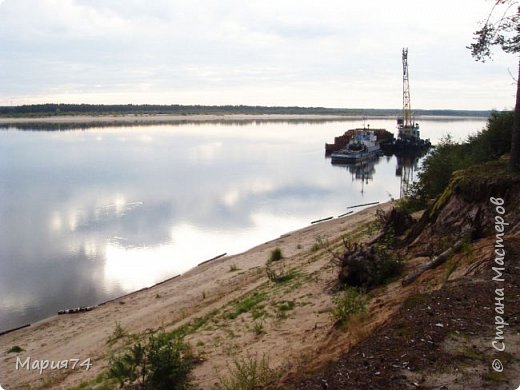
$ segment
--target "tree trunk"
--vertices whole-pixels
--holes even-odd
[[[452,254],[460,249],[467,240],[468,236],[463,236],[463,238],[459,239],[452,247],[446,250],[434,259],[427,263],[420,266],[402,280],[402,285],[406,286],[410,284],[426,271],[434,268],[440,265],[448,259]]]
[[[511,171],[516,172],[520,172],[520,58],[519,60],[519,67],[517,83],[516,103],[515,107],[513,127],[512,136],[512,143],[510,159],[510,167]]]

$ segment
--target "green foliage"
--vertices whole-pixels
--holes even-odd
[[[412,190],[411,196],[417,198],[419,202],[437,197],[447,187],[453,172],[478,164],[497,159],[502,155],[509,152],[511,148],[513,117],[513,112],[493,112],[489,118],[486,128],[476,134],[471,136],[463,143],[455,143],[448,134],[425,159],[421,170],[418,176],[418,183]]]
[[[111,359],[109,364],[108,377],[116,379],[121,388],[127,384],[133,384],[137,382],[140,388],[147,388],[160,390],[173,389],[185,389],[188,382],[188,375],[191,369],[191,360],[188,346],[180,339],[172,337],[166,333],[161,333],[150,336],[148,343],[145,347],[140,343],[135,344],[126,352]]]
[[[494,0],[494,4],[486,20],[474,34],[474,42],[466,48],[471,49],[471,55],[478,61],[485,62],[486,59],[491,58],[491,47],[498,46],[506,53],[520,53],[520,36],[519,21],[518,2],[515,0]],[[500,17],[497,19],[497,13]]]
[[[113,344],[118,340],[126,336],[126,332],[119,321],[117,321],[113,332],[111,336],[108,338],[107,343],[109,344]]]
[[[166,334],[160,334],[156,337],[150,337],[147,351],[147,355],[149,370],[148,382],[151,388],[159,390],[176,389],[181,389],[186,387],[188,374],[191,369],[191,362],[189,358],[189,347],[178,339],[169,339]]]
[[[276,371],[270,368],[269,361],[267,357],[264,354],[261,359],[255,357],[249,356],[242,358],[238,358],[233,361],[233,365],[228,367],[229,375],[219,378],[220,385],[226,390],[253,390],[262,388],[272,383],[278,379],[279,375]]]
[[[484,162],[498,159],[502,155],[509,152],[511,148],[513,121],[513,112],[493,112],[488,120],[486,128],[474,135],[468,137],[467,142],[471,156],[471,160],[475,162]]]
[[[265,293],[257,293],[255,292],[237,303],[234,308],[234,310],[226,315],[228,319],[234,319],[238,317],[238,316],[242,314],[250,311],[258,306],[260,302],[261,302],[265,299],[266,295]]]
[[[9,353],[18,353],[24,351],[24,349],[17,345],[16,345],[12,347],[6,352]]]
[[[273,269],[270,260],[266,264],[266,275],[270,281],[278,284],[285,283],[295,278],[300,273],[294,269],[286,273],[284,268],[282,268],[277,271]]]
[[[265,331],[263,323],[259,321],[255,321],[253,326],[253,330],[255,333],[255,334],[259,336],[260,335],[265,333]]]
[[[177,338],[181,339],[186,336],[195,332],[206,324],[210,318],[214,317],[218,312],[218,310],[215,310],[202,317],[197,317],[188,323],[178,327],[171,331],[167,333],[170,338]]]
[[[386,234],[381,240],[381,242],[374,245],[376,253],[379,259],[378,266],[376,270],[375,285],[383,284],[387,282],[395,276],[399,275],[402,271],[404,266],[402,258],[393,250],[391,249],[395,242],[395,236],[391,234]]]
[[[277,310],[276,315],[277,319],[281,320],[287,318],[287,312],[293,310],[295,306],[295,302],[293,301],[282,301],[284,302],[279,302],[275,305]]]
[[[280,248],[276,247],[276,248],[272,250],[270,256],[269,261],[277,261],[282,259],[284,257]]]
[[[50,116],[58,114],[67,115],[93,114],[98,115],[153,114],[187,115],[206,114],[304,114],[327,115],[392,116],[399,115],[401,111],[396,109],[367,109],[308,107],[255,106],[235,105],[210,106],[204,105],[166,105],[144,104],[140,105],[130,104],[116,104],[112,105],[92,104],[59,104],[50,103],[42,104],[15,106],[0,106],[0,116]],[[468,116],[487,116],[490,111],[450,110],[420,110],[414,110],[417,115]]]
[[[350,287],[343,291],[333,298],[334,305],[335,305],[331,313],[333,317],[339,325],[346,325],[352,316],[356,314],[365,312],[366,300],[366,296],[360,288]]]
[[[278,310],[283,312],[293,310],[295,306],[295,302],[293,301],[285,301],[278,303],[276,306]]]
[[[417,197],[411,196],[407,196],[398,200],[396,207],[408,214],[411,214],[417,211],[423,210],[427,208],[427,203],[424,199]],[[412,184],[412,195],[414,191]]]
[[[321,236],[319,235],[315,237],[315,241],[313,245],[311,246],[310,251],[312,252],[316,252],[324,248],[330,247],[328,246],[330,245],[328,241]]]

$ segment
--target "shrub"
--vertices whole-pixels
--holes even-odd
[[[329,242],[319,235],[315,237],[315,241],[313,245],[311,246],[310,251],[312,252],[316,252],[320,250],[329,246],[330,245]]]
[[[255,321],[253,326],[253,330],[255,333],[255,334],[259,336],[260,335],[264,333],[265,333],[265,331],[263,323],[259,321]]]
[[[16,345],[12,347],[6,352],[9,353],[18,353],[24,351],[24,349],[17,345]]]
[[[477,164],[497,159],[502,155],[509,152],[511,148],[513,112],[493,112],[489,118],[485,129],[469,137],[462,143],[455,143],[449,135],[443,138],[439,144],[425,159],[419,175],[417,184],[412,190],[411,196],[422,199],[429,199],[434,198],[440,194],[448,184],[453,172]]]
[[[138,343],[131,347],[129,351],[111,359],[109,365],[108,377],[116,379],[121,387],[137,382],[140,388],[148,388],[160,390],[167,389],[184,389],[188,382],[188,375],[191,369],[191,360],[189,357],[189,348],[181,339],[172,337],[164,332],[157,335],[151,335],[146,346]]]
[[[280,248],[276,247],[276,248],[272,250],[270,256],[269,261],[277,261],[282,259],[284,257]]]
[[[416,191],[414,187],[416,183],[414,183],[409,194],[406,194],[407,196],[398,200],[396,207],[405,213],[411,214],[417,211],[423,210],[427,208],[427,203],[425,199],[420,198],[416,196],[413,196]]]
[[[350,287],[333,298],[334,306],[332,313],[333,317],[339,325],[345,325],[354,314],[363,313],[365,309],[366,298],[362,290],[354,287]]]
[[[108,338],[107,342],[108,344],[112,344],[116,342],[118,340],[126,336],[126,332],[119,321],[116,321],[116,323],[112,335]]]
[[[278,379],[278,373],[274,370],[270,368],[268,359],[264,354],[261,359],[250,356],[235,359],[232,366],[228,366],[229,376],[220,377],[219,381],[222,387],[226,390],[253,390],[265,387]]]

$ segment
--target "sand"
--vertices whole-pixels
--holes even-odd
[[[299,120],[349,120],[353,118],[359,118],[359,116],[327,115],[317,115],[311,114],[307,115],[275,114],[263,114],[259,115],[239,114],[221,114],[223,115],[209,114],[177,115],[169,114],[129,114],[127,115],[70,115],[39,117],[0,117],[0,124],[27,124],[31,123],[38,124],[63,124],[86,123],[97,123],[101,124],[114,123],[130,124],[133,123],[144,123],[191,122],[232,121],[239,121],[262,120],[270,121]]]
[[[270,358],[270,364],[284,372],[296,369],[300,364],[307,364],[317,356],[323,359],[332,354],[342,352],[326,349],[332,339],[345,338],[353,341],[385,318],[372,319],[373,323],[358,334],[335,334],[331,314],[331,290],[336,281],[338,268],[331,260],[330,249],[342,247],[341,237],[348,232],[359,232],[373,221],[377,209],[389,209],[393,204],[389,203],[368,208],[351,215],[312,225],[253,248],[241,254],[222,258],[199,266],[174,279],[148,289],[117,299],[88,312],[56,316],[0,337],[2,347],[0,353],[0,384],[7,389],[20,388],[28,384],[50,388],[68,388],[79,385],[83,381],[90,381],[106,369],[110,353],[120,350],[129,339],[124,337],[113,344],[106,344],[114,331],[116,323],[120,323],[126,334],[145,336],[146,332],[161,329],[172,330],[196,318],[206,316],[207,322],[185,339],[203,362],[193,370],[193,379],[203,388],[213,388],[228,364],[238,355],[265,354]],[[16,369],[16,361],[23,362],[29,357],[33,360],[61,361],[74,358],[91,360],[92,366],[88,371],[83,368],[54,370],[46,369],[41,376],[39,370]],[[296,271],[294,280],[279,286],[267,279],[265,271],[266,261],[274,247],[280,247],[285,257],[277,267]],[[229,319],[227,313],[234,310],[236,303],[252,292],[263,294],[267,297],[257,309],[265,312],[266,316],[255,320],[250,312],[241,314],[234,319]],[[285,302],[293,302],[294,307],[285,312],[278,308]],[[24,349],[19,353],[6,353],[14,345]],[[254,332],[254,325],[257,321],[263,328],[262,332]],[[329,241],[328,249],[316,243]]]
[[[359,119],[363,115],[335,115],[313,114],[196,114],[186,115],[164,114],[131,114],[109,115],[85,115],[67,115],[36,117],[0,117],[0,124],[7,124],[11,125],[22,124],[106,124],[157,124],[187,122],[252,121],[321,121],[330,120],[337,121]],[[483,117],[451,116],[418,115],[418,118],[434,120],[457,120],[480,119]],[[367,115],[365,119],[390,119],[395,120],[395,115]]]

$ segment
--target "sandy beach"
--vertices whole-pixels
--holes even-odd
[[[326,115],[300,115],[278,114],[253,115],[243,114],[217,115],[196,114],[190,115],[150,114],[136,115],[138,114],[130,114],[126,115],[71,115],[36,117],[0,117],[0,124],[8,123],[13,124],[29,123],[40,124],[46,123],[51,124],[95,123],[103,124],[116,122],[121,123],[144,123],[187,122],[200,122],[223,121],[221,120],[232,121],[267,120],[271,121],[282,120],[346,120],[358,117],[358,116]]]
[[[357,119],[361,118],[361,115],[317,115],[311,114],[307,115],[297,114],[262,114],[258,115],[248,114],[232,114],[212,115],[204,114],[182,115],[160,114],[129,114],[127,115],[67,115],[36,117],[0,117],[0,124],[9,124],[13,125],[20,124],[80,124],[84,123],[91,124],[160,124],[165,123],[188,122],[247,121],[337,121]],[[442,120],[465,120],[470,119],[473,117],[457,116],[432,116],[430,115],[423,118]],[[377,116],[366,115],[365,119],[395,119],[395,115]]]
[[[331,306],[331,289],[337,277],[337,268],[331,261],[330,253],[324,248],[320,248],[316,243],[328,241],[330,248],[341,246],[341,236],[366,229],[378,209],[388,210],[391,206],[391,202],[368,208],[351,215],[316,224],[283,235],[277,239],[260,245],[240,254],[222,258],[199,266],[174,279],[151,288],[116,299],[89,312],[55,316],[23,329],[0,336],[2,346],[0,367],[2,385],[9,389],[22,388],[29,384],[38,388],[69,388],[92,379],[105,370],[111,353],[124,347],[124,342],[111,345],[107,344],[118,322],[127,335],[144,336],[147,332],[161,329],[170,330],[204,317],[205,325],[185,338],[202,362],[193,371],[195,382],[204,388],[211,388],[219,380],[215,373],[223,371],[234,355],[249,353],[269,355],[271,364],[287,372],[312,359],[321,351],[319,360],[335,352],[322,353],[331,338],[336,342],[338,337],[354,340],[361,335],[346,334],[331,334],[333,320],[326,309]],[[264,310],[269,314],[261,321],[266,333],[258,335],[251,330],[255,321],[250,313],[245,313],[231,320],[226,314],[242,299],[252,293],[262,294]],[[24,362],[28,357],[37,360],[61,361],[74,358],[82,359],[91,358],[92,366],[89,370],[79,369],[46,370],[40,375],[39,370],[16,369],[17,358]],[[277,246],[284,253],[283,268],[294,272],[295,278],[285,285],[276,287],[267,279],[264,268],[270,253]],[[373,323],[363,329],[363,334],[389,314],[380,309],[380,316],[372,318]],[[281,302],[293,302],[290,310],[283,314],[278,309]],[[16,354],[6,352],[11,346],[19,346],[24,350]]]

